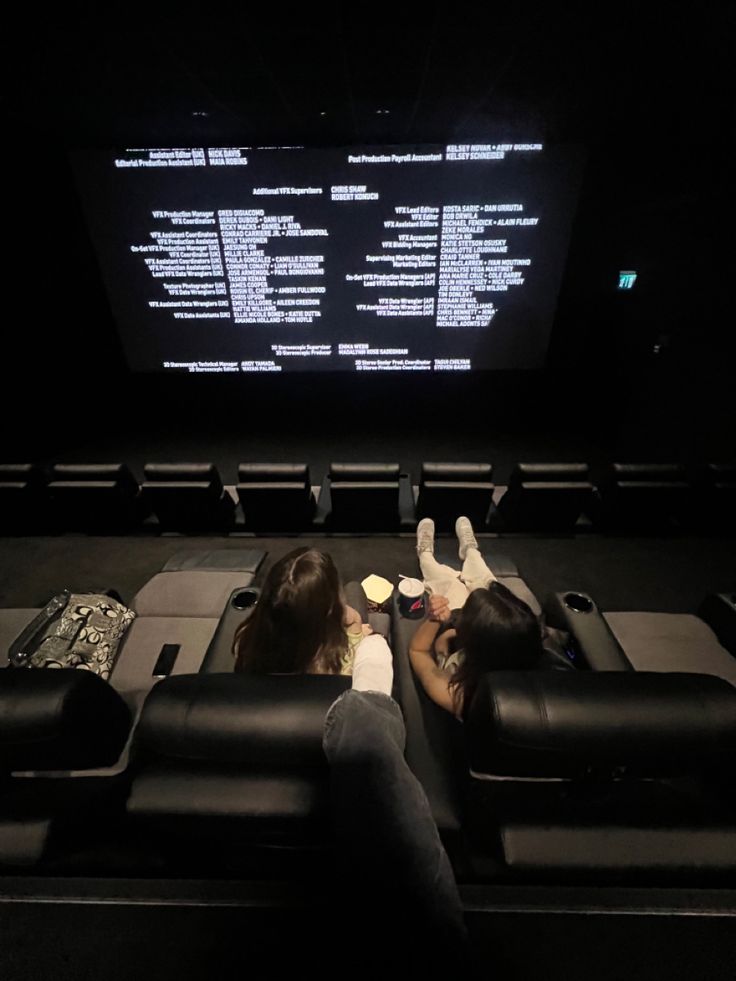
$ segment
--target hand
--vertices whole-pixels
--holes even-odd
[[[429,619],[438,622],[443,622],[450,619],[451,613],[447,598],[433,593],[429,598]]]
[[[362,630],[363,636],[369,636],[374,633],[373,628],[368,624],[362,624]]]

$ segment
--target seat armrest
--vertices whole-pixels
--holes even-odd
[[[235,632],[242,623],[249,618],[260,595],[260,589],[252,586],[236,588],[229,597],[220,618],[219,623],[205,654],[200,671],[207,674],[232,673],[235,668],[235,661],[233,647]]]
[[[596,671],[634,671],[632,665],[593,599],[585,593],[568,590],[568,591],[556,593],[547,604],[548,621],[551,625],[569,632],[574,642],[577,666]]]
[[[376,612],[369,612],[368,617],[368,622],[374,632],[383,636],[386,640],[390,642],[391,626],[391,618],[388,613]]]
[[[398,500],[399,522],[402,530],[413,530],[416,526],[416,511],[410,474],[401,474],[399,478],[399,489]]]
[[[708,624],[716,635],[719,641],[732,655],[736,657],[736,592],[709,594],[700,606],[697,615]]]

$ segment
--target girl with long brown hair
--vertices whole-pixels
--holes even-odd
[[[572,669],[571,663],[562,653],[550,647],[549,631],[526,602],[497,580],[480,553],[470,521],[463,515],[456,522],[460,558],[464,563],[462,573],[434,560],[434,522],[424,518],[417,528],[417,550],[426,588],[430,592],[428,618],[421,624],[412,638],[409,655],[414,672],[431,700],[460,719],[470,702],[480,679],[489,671],[502,670]]]
[[[354,660],[359,647],[364,655],[370,650],[384,660],[391,655],[385,640],[372,632],[357,610],[347,604],[338,572],[330,555],[317,549],[302,547],[289,553],[274,563],[265,580],[261,594],[252,614],[237,630],[234,639],[235,670],[255,674],[352,674]]]

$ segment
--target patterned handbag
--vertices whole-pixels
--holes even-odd
[[[107,680],[114,665],[120,640],[137,615],[111,596],[100,593],[73,593],[66,590],[53,598],[12,644],[9,651],[9,663],[16,667],[49,668],[77,668],[90,671]]]

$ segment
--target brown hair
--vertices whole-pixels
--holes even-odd
[[[449,684],[454,703],[464,709],[468,707],[480,679],[486,672],[494,670],[528,670],[534,668],[543,654],[542,632],[539,621],[527,604],[498,581],[492,581],[487,588],[481,588],[471,591],[457,621],[457,647],[463,650],[464,656]]]
[[[338,572],[330,555],[319,550],[302,547],[290,552],[274,564],[266,577],[259,600],[251,616],[237,629],[234,639],[235,670],[256,674],[281,673],[315,673],[338,674],[348,649],[347,635],[344,626],[344,606]]]

